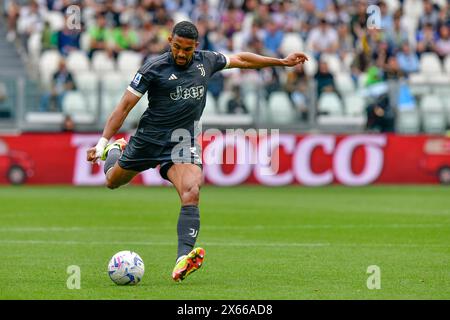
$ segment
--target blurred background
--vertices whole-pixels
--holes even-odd
[[[329,0],[83,0],[1,0],[0,5],[0,250],[4,269],[0,265],[0,299],[186,299],[259,299],[449,299],[450,290],[450,63],[450,0],[396,0],[374,1]],[[252,70],[225,70],[215,75],[208,88],[202,126],[205,130],[202,141],[205,185],[201,193],[202,230],[197,244],[207,249],[209,261],[183,287],[173,285],[170,275],[176,253],[176,225],[179,209],[178,195],[160,175],[157,168],[140,173],[130,185],[111,192],[106,188],[102,162],[95,166],[86,161],[86,151],[97,143],[107,119],[145,59],[169,50],[167,39],[175,23],[185,19],[194,22],[200,31],[200,48],[230,54],[245,51],[281,58],[295,51],[305,52],[310,60],[301,67]],[[141,284],[131,290],[119,290],[108,278],[106,264],[114,253],[123,250],[137,251],[146,263],[146,274]],[[147,106],[147,94],[131,112],[117,138],[129,138]],[[68,266],[82,269],[81,290],[70,290]],[[11,281],[11,265],[21,281]],[[238,135],[228,131],[232,128],[242,129]],[[211,138],[209,128],[219,128]]]
[[[203,119],[203,128],[276,128],[283,132],[303,135],[314,133],[343,134],[386,133],[400,135],[416,135],[444,137],[450,127],[450,2],[445,0],[387,0],[383,1],[311,0],[282,1],[268,0],[85,0],[4,0],[0,9],[0,129],[3,134],[50,133],[64,132],[79,133],[99,133],[140,65],[148,58],[168,50],[167,39],[175,23],[185,19],[196,23],[200,33],[200,49],[217,51],[227,54],[245,51],[276,57],[284,57],[295,50],[305,52],[310,58],[305,65],[292,68],[267,68],[259,70],[226,70],[215,75],[208,88],[208,97]],[[448,160],[450,150],[448,139],[428,143],[420,139],[419,150],[429,150]],[[122,132],[132,132],[147,106],[147,99],[144,95],[125,122]],[[438,169],[450,166],[439,164]]]
[[[258,70],[230,70],[217,74],[208,89],[208,105],[205,111],[205,124],[224,125],[271,126],[307,131],[314,129],[336,132],[351,132],[372,131],[410,133],[444,133],[450,124],[450,25],[449,6],[446,0],[421,1],[411,0],[365,1],[327,0],[307,1],[241,0],[231,1],[209,0],[168,0],[89,0],[85,1],[65,0],[4,0],[1,8],[0,39],[0,127],[27,130],[64,130],[93,131],[100,130],[131,79],[144,60],[167,50],[167,37],[176,22],[187,19],[195,23],[200,31],[200,49],[220,51],[226,54],[247,51],[281,58],[294,51],[306,52],[311,59],[306,65],[293,68],[273,68]],[[147,105],[145,96],[125,124],[132,129]],[[372,17],[379,27],[369,28],[369,7],[372,3],[379,7],[380,18]]]

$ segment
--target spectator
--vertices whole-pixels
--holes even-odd
[[[422,53],[427,52],[436,52],[436,43],[438,39],[438,34],[434,31],[432,23],[428,23],[424,25],[423,29],[419,30],[417,34],[417,45],[416,50],[419,55],[419,57]]]
[[[270,95],[272,92],[280,90],[281,86],[279,70],[273,68],[266,68],[258,70],[259,75],[262,87],[264,88],[265,99],[268,100]],[[255,37],[248,45],[248,51],[258,54],[268,55],[263,43],[259,38]],[[244,70],[240,70],[241,73],[246,71]]]
[[[447,4],[443,6],[439,12],[438,28],[436,29],[440,30],[439,29],[442,25],[446,25],[450,26],[450,2],[447,1]]]
[[[61,59],[59,63],[58,69],[53,76],[52,85],[50,91],[42,96],[41,101],[40,107],[40,111],[53,111],[62,112],[62,103],[65,95],[68,91],[76,89],[72,74],[67,70],[66,65],[64,59]]]
[[[299,82],[291,96],[292,105],[293,105],[295,110],[298,115],[298,120],[303,121],[307,121],[309,112],[308,107],[309,101],[307,93],[307,87],[306,83]]]
[[[198,50],[208,50],[215,51],[215,47],[209,37],[210,36],[207,21],[202,19],[199,19],[197,23],[197,27],[199,34],[198,42],[199,40]]]
[[[288,94],[293,106],[294,106],[295,110],[299,116],[299,120],[306,121],[308,116],[308,97],[307,93],[308,81],[309,81],[308,77],[304,71],[304,67],[301,65],[296,65],[293,70],[288,72],[286,79],[285,89]]]
[[[0,105],[4,103],[7,99],[7,92],[6,85],[2,82],[0,82]]]
[[[241,93],[241,88],[237,85],[232,87],[232,96],[230,100],[228,101],[227,106],[227,112],[230,114],[247,114],[248,110],[242,98]]]
[[[372,85],[376,84],[383,81],[383,73],[381,69],[374,65],[370,67],[369,67],[367,71],[367,75],[365,83],[365,86],[368,87]]]
[[[336,31],[329,25],[325,19],[320,20],[320,25],[312,29],[307,40],[307,46],[313,53],[316,59],[320,59],[320,55],[323,53],[337,53],[339,46],[338,35]]]
[[[220,21],[220,15],[217,8],[214,8],[210,5],[208,0],[201,0],[199,4],[198,3],[198,7],[192,14],[192,19],[193,23],[197,24],[198,21],[205,21],[209,30],[215,28],[217,21]]]
[[[292,2],[288,1],[278,1],[273,4],[274,8],[274,12],[272,14],[272,18],[278,26],[282,26],[283,32],[297,32],[299,28],[299,21],[300,23],[298,8],[298,4],[292,0]]]
[[[114,56],[117,57],[118,53],[124,50],[139,50],[139,38],[136,30],[132,29],[129,23],[126,23],[116,28],[112,32],[112,40],[113,38],[112,47],[112,51],[114,52]]]
[[[121,23],[129,23],[132,28],[137,29],[141,29],[146,21],[152,18],[151,16],[145,9],[142,5],[137,2],[133,2],[131,5],[127,5],[123,11],[120,15],[120,19]],[[106,23],[106,18],[105,21]]]
[[[249,50],[249,49],[245,47],[251,46],[254,42],[258,41],[262,41],[264,38],[265,32],[262,27],[257,23],[254,22],[249,29],[244,32],[243,31],[242,40],[242,47],[236,48],[234,49],[237,50]]]
[[[41,41],[41,51],[43,51],[57,48],[57,33],[54,32],[51,27],[48,21],[47,20],[44,24]]]
[[[109,50],[108,42],[109,42],[112,36],[111,30],[106,27],[106,19],[104,15],[100,13],[96,16],[96,20],[94,24],[89,27],[87,31],[89,35],[90,43],[88,57],[92,58],[94,52],[100,50]]]
[[[261,78],[262,78],[265,95],[266,100],[268,101],[271,93],[277,91],[281,90],[281,84],[279,71],[275,68],[271,67],[272,68],[267,68],[261,69],[259,70]]]
[[[324,14],[329,7],[333,2],[332,0],[316,0],[314,1],[315,9],[322,14]]]
[[[7,39],[12,41],[17,33],[23,42],[15,41],[15,45],[26,46],[30,36],[37,32],[42,34],[41,50],[47,50],[56,46],[64,56],[71,51],[81,49],[80,34],[65,31],[54,32],[44,18],[47,10],[63,12],[69,5],[76,4],[82,5],[82,25],[87,27],[89,38],[89,57],[97,50],[107,50],[113,57],[123,50],[137,50],[145,57],[158,54],[167,49],[166,39],[171,31],[174,19],[179,16],[187,16],[198,25],[200,49],[215,50],[229,54],[239,51],[248,51],[266,55],[277,55],[284,33],[293,32],[299,34],[306,45],[304,50],[311,51],[319,60],[322,53],[336,53],[345,64],[356,82],[363,73],[370,72],[372,66],[382,70],[383,80],[397,80],[419,70],[418,60],[423,52],[435,52],[442,58],[449,54],[449,28],[450,24],[449,5],[445,1],[423,0],[424,11],[419,17],[419,28],[412,30],[412,25],[406,25],[405,1],[400,1],[400,8],[393,14],[388,9],[388,0],[323,0],[277,1],[243,0],[235,1],[181,0],[85,0],[34,0],[26,1],[8,0],[3,4],[7,19]],[[264,88],[267,95],[276,90],[287,90],[293,103],[305,120],[308,101],[308,79],[301,71],[276,68],[262,71],[252,70],[228,71],[213,78],[208,88],[217,101],[220,93],[237,79],[242,92]],[[378,4],[381,10],[381,28],[372,30],[367,28],[367,9],[369,4]],[[334,89],[334,77],[328,72],[318,72],[315,78],[319,84],[318,93]],[[56,109],[56,98],[51,98],[47,108],[42,102],[44,109]],[[403,51],[403,45],[407,42],[412,46]]]
[[[281,45],[281,43],[283,39],[284,33],[281,29],[280,26],[275,23],[275,21],[271,20],[270,20],[266,26],[266,28],[263,37],[264,46],[269,55],[276,57],[281,56],[279,49]]]
[[[0,118],[10,118],[11,116],[11,107],[9,106],[8,99],[8,95],[6,85],[2,82],[0,82]]]
[[[106,24],[108,28],[114,28],[120,25],[120,10],[117,5],[116,5],[114,0],[106,0],[103,5],[102,8],[101,12],[104,16],[106,20]]]
[[[259,1],[257,0],[247,0],[243,2],[242,8],[243,10],[246,15],[249,14],[253,15],[258,9],[260,5]],[[209,1],[205,1],[203,2],[207,2]],[[263,2],[262,4],[264,4]]]
[[[365,51],[361,50],[360,50],[358,51],[357,51],[356,55],[352,62],[350,67],[351,71],[351,76],[354,81],[357,82],[362,73],[366,71],[370,63],[370,57]]]
[[[71,132],[75,131],[75,124],[71,116],[66,114],[62,125],[62,131],[65,132]]]
[[[318,25],[320,19],[318,15],[316,13],[314,1],[310,0],[305,0],[307,1],[300,1],[299,20],[301,24],[300,32],[304,40],[307,39],[308,35],[312,29],[312,27]]]
[[[170,18],[170,16],[168,16],[164,7],[165,6],[161,6],[159,7],[158,7],[153,15],[153,23],[157,25],[166,25]]]
[[[218,106],[218,101],[220,96],[224,89],[224,84],[225,80],[223,74],[220,72],[216,72],[211,78],[208,84],[208,88],[207,89],[211,94],[215,101],[215,104],[217,108],[217,113],[219,113]]]
[[[48,1],[42,0],[38,0],[42,5],[42,2],[47,2],[47,8],[49,7],[53,9],[51,10],[56,10],[61,12],[62,13],[66,13],[68,8],[72,5],[77,5],[80,7],[82,6],[82,2],[85,2],[82,0],[46,0]]]
[[[223,33],[229,38],[231,38],[234,33],[240,31],[241,31],[244,18],[244,14],[242,10],[237,7],[238,6],[231,5],[229,9],[222,14],[221,21],[221,28]]]
[[[419,60],[416,53],[412,51],[409,43],[405,42],[402,46],[402,50],[398,53],[397,54],[397,59],[400,69],[405,75],[409,75],[411,73],[420,71],[419,70]]]
[[[351,16],[350,27],[351,25],[351,30],[350,30],[355,40],[355,42],[364,37],[365,31],[367,28],[368,15],[367,12],[367,5],[366,1],[360,0],[356,2],[356,13]]]
[[[424,12],[420,15],[419,20],[419,29],[422,29],[426,24],[430,24],[432,25],[434,30],[438,29],[437,28],[437,25],[439,21],[439,9],[438,11],[431,0],[423,0],[423,8]]]
[[[237,84],[241,87],[241,91],[247,93],[252,92],[256,93],[260,89],[261,85],[264,85],[263,80],[259,71],[254,69],[243,69],[226,79],[231,83],[238,85]]]
[[[384,94],[376,98],[374,102],[369,104],[366,109],[367,115],[366,129],[384,133],[389,132],[394,132],[395,126],[395,117],[393,109],[390,103],[388,94]]]
[[[140,40],[140,47],[139,51],[141,52],[144,57],[148,57],[154,55],[160,54],[164,49],[164,44],[159,41],[158,35],[158,31],[159,27],[153,24],[151,20],[149,19],[144,22],[143,28],[140,31],[138,36]]]
[[[328,65],[325,61],[321,60],[319,63],[319,67],[317,72],[314,77],[317,83],[317,98],[319,98],[322,93],[325,92],[337,92],[334,80],[334,76],[332,74],[329,70]]]
[[[364,49],[370,58],[370,62],[373,63],[384,66],[387,61],[387,57],[391,54],[391,48],[388,42],[385,38],[385,34],[379,29],[374,28],[368,30],[364,39]]]
[[[400,80],[403,76],[404,78],[404,74],[400,68],[397,60],[396,56],[390,56],[384,70],[384,78],[387,80]]]
[[[7,37],[7,41],[11,42],[15,40],[16,38],[16,33],[17,23],[20,13],[20,8],[18,4],[14,1],[10,1],[6,9],[7,13],[7,30],[8,28]]]
[[[270,8],[268,4],[261,1],[257,7],[257,8],[253,14],[253,23],[259,26],[263,26],[267,24],[271,19],[271,17]]]
[[[391,32],[393,29],[394,25],[394,21],[393,16],[389,11],[385,1],[380,1],[378,5],[380,9],[381,19],[381,29],[385,32]]]
[[[159,25],[158,28],[158,41],[162,43],[165,47],[168,51],[169,49],[169,47],[167,43],[167,39],[171,33],[171,31],[173,28],[175,24],[173,19],[171,18],[169,19],[168,19],[165,25]]]
[[[69,28],[69,24],[67,23],[68,17],[66,17],[63,29],[57,33],[57,43],[58,49],[61,54],[66,57],[72,51],[80,50],[80,38],[81,34],[80,30],[72,29]]]
[[[331,2],[328,6],[326,10],[323,15],[323,18],[331,25],[335,27],[338,25],[339,25],[341,18],[337,4],[333,2]]]
[[[388,62],[389,57],[393,56],[392,50],[389,46],[388,42],[384,40],[383,40],[378,43],[377,47],[377,51],[373,53],[372,59],[376,66],[377,66],[383,70]]]
[[[406,27],[402,22],[402,15],[401,11],[397,11],[394,15],[394,25],[392,31],[387,33],[387,38],[389,42],[389,44],[394,50],[395,51],[402,47],[402,43],[408,41],[408,32]]]
[[[338,39],[339,39],[337,52],[340,58],[343,59],[349,54],[352,54],[354,50],[354,41],[349,30],[348,24],[344,23],[340,23],[339,25],[338,23],[337,29]]]
[[[439,38],[436,43],[436,51],[439,56],[442,60],[448,55],[450,54],[450,27],[447,25],[442,25],[439,30]]]
[[[44,20],[43,15],[40,10],[37,2],[32,0],[29,6],[25,6],[20,9],[20,15],[17,22],[17,28],[21,37],[22,44],[24,48],[27,48],[27,41],[30,36],[34,33],[42,31],[44,26]]]

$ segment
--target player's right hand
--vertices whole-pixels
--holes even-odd
[[[297,52],[296,53],[292,53],[290,54],[284,59],[286,63],[286,66],[290,66],[291,67],[299,64],[303,64],[310,59],[303,53]]]

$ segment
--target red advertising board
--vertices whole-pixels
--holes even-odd
[[[202,140],[205,183],[217,185],[257,184],[275,186],[294,184],[313,186],[336,184],[355,186],[380,183],[393,184],[416,184],[439,183],[438,172],[444,168],[450,168],[450,138],[431,136],[409,136],[374,134],[342,135],[323,134],[311,135],[282,134],[278,135],[250,135],[203,135]],[[14,136],[0,136],[0,183],[5,184],[12,178],[19,178],[23,173],[28,184],[54,184],[99,185],[105,184],[102,164],[93,166],[86,161],[86,150],[97,143],[99,134],[68,134],[25,134]],[[132,182],[136,184],[159,185],[168,184],[159,175],[158,169],[152,169],[141,174]]]

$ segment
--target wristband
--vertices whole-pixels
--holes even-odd
[[[103,137],[102,136],[95,147],[96,151],[96,155],[97,157],[101,157],[103,153],[103,152],[107,145],[109,140]]]

